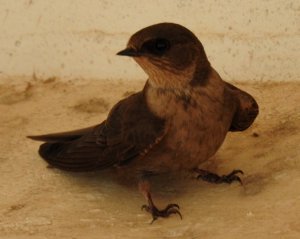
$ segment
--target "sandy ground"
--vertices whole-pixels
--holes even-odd
[[[138,81],[104,80],[105,81],[89,80],[63,81],[53,78],[42,82],[34,78],[30,79],[3,79],[0,88],[0,161],[0,238],[162,238],[278,238],[300,238],[300,146],[300,83],[235,83],[255,96],[260,106],[260,114],[254,125],[245,132],[229,134],[224,144],[215,157],[203,166],[220,174],[227,173],[236,168],[244,169],[244,187],[238,184],[226,185],[213,185],[196,180],[192,177],[178,177],[173,180],[167,179],[156,189],[155,198],[158,205],[175,202],[181,206],[183,221],[175,215],[166,220],[161,219],[150,225],[151,217],[139,208],[144,202],[135,185],[129,188],[119,184],[111,172],[79,173],[69,173],[47,167],[46,163],[39,158],[37,151],[39,143],[25,138],[25,135],[47,133],[83,127],[98,123],[105,118],[109,109],[122,97],[140,89],[144,82]]]

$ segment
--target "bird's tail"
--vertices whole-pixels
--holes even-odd
[[[64,142],[71,141],[77,139],[90,132],[94,130],[94,128],[98,126],[97,124],[96,126],[94,126],[77,130],[70,131],[57,133],[41,135],[29,136],[26,137],[37,141],[52,142]]]
[[[73,131],[60,133],[50,134],[35,136],[26,136],[31,139],[40,141],[44,141],[46,143],[41,144],[39,150],[39,155],[52,166],[58,168],[69,171],[89,171],[104,167],[109,165],[104,165],[105,163],[110,164],[112,162],[104,162],[98,163],[99,156],[101,153],[102,148],[95,144],[95,140],[92,132],[94,131],[95,127],[99,127],[99,125],[91,127]]]

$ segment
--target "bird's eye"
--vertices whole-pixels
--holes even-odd
[[[153,55],[160,56],[162,56],[166,51],[170,49],[170,42],[167,40],[162,38],[158,38],[156,39],[152,39],[148,41],[145,42],[142,46],[142,50],[149,53]]]
[[[169,49],[170,48],[170,44],[168,40],[164,39],[156,39],[155,44],[155,48],[157,51],[162,53],[163,52]]]

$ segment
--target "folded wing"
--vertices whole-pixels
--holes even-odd
[[[259,108],[257,103],[253,97],[249,94],[228,83],[226,83],[226,90],[228,90],[234,97],[237,103],[237,106],[236,111],[233,118],[229,131],[242,131],[246,129],[251,126],[257,116],[259,112]]]
[[[73,171],[87,171],[107,168],[116,165],[121,165],[129,163],[149,149],[156,143],[157,139],[163,137],[165,130],[165,125],[164,120],[158,118],[150,112],[147,106],[143,92],[139,92],[121,101],[114,106],[106,120],[100,124],[95,126],[68,132],[37,136],[29,136],[29,138],[47,142],[40,146],[39,153],[49,164],[61,169]]]

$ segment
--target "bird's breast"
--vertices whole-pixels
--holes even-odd
[[[148,101],[151,110],[160,117],[166,118],[168,132],[165,138],[161,143],[160,152],[164,152],[162,162],[166,167],[181,168],[190,168],[197,167],[202,162],[206,160],[214,154],[223,142],[227,132],[232,118],[232,114],[227,112],[230,107],[225,105],[223,98],[222,91],[218,94],[211,94],[208,92],[195,91],[185,98],[181,98],[175,95],[167,94],[156,94],[153,98]]]

